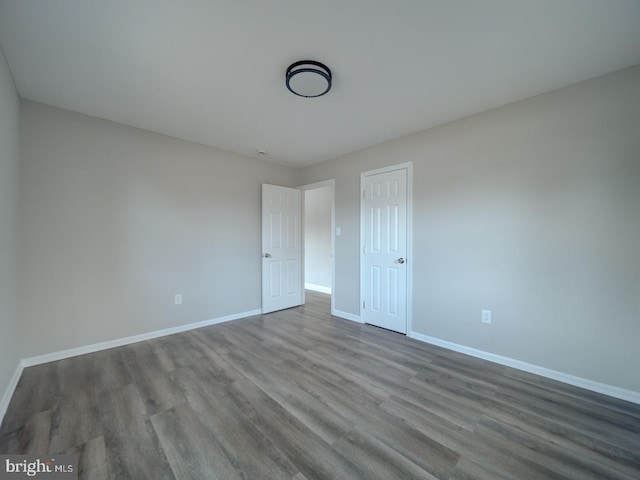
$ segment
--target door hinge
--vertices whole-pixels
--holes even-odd
[[[362,306],[363,309],[365,309],[365,301],[363,301]]]
[[[366,254],[366,245],[364,246],[363,247],[362,253],[365,254]]]
[[[367,191],[363,190],[362,197],[364,199],[366,199],[366,192]]]

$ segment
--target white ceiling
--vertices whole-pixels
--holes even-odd
[[[145,0],[0,0],[0,40],[21,97],[259,158],[257,149],[267,149],[269,160],[289,165],[303,166],[560,87],[640,63],[640,0]],[[302,58],[325,62],[334,72],[334,87],[325,97],[309,99],[293,96],[283,84],[286,66]]]

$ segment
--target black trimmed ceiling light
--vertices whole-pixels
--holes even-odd
[[[286,71],[286,87],[294,94],[302,97],[309,98],[319,97],[328,93],[332,85],[332,74],[330,69],[322,63],[310,60],[296,61],[288,67]]]

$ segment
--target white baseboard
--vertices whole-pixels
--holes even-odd
[[[107,341],[60,351],[23,359],[20,363],[23,367],[27,367],[90,353],[134,343],[195,329],[216,324],[248,317],[261,314],[261,310],[253,310],[246,312],[225,316],[170,328],[122,338]]]
[[[634,403],[640,404],[640,393],[630,390],[586,379],[561,372],[542,367],[525,362],[479,350],[411,331],[408,336],[414,339],[479,358],[538,375],[592,391]]]
[[[360,318],[360,316],[358,315],[353,314],[334,309],[331,313],[331,315],[345,319],[353,321],[359,323],[364,323]]]
[[[5,391],[0,402],[0,425],[14,393],[24,368],[50,362],[130,344],[182,332],[216,324],[248,317],[261,314],[261,310],[258,309],[237,314],[230,315],[156,331],[107,341],[89,345],[73,348],[47,354],[22,359],[19,363]]]
[[[315,284],[307,283],[305,283],[305,289],[314,291],[327,294],[331,294],[333,290],[329,287],[324,286]]]
[[[14,393],[17,386],[23,370],[23,367],[21,361],[17,366],[15,370],[13,375],[10,380],[0,402],[0,424],[2,423],[5,414],[8,408],[11,399]]]

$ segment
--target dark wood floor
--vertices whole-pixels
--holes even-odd
[[[262,316],[258,316],[25,369],[0,430],[0,453],[73,453],[79,455],[80,478],[91,479],[358,479],[640,479],[640,410],[639,406],[418,342],[392,332],[329,317],[329,296],[308,292],[306,306]]]

